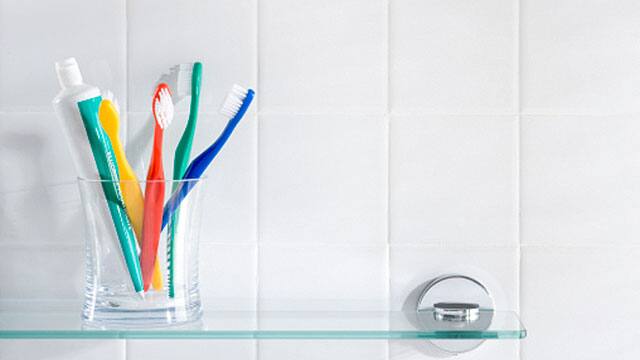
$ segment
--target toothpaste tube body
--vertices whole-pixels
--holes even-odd
[[[55,111],[66,137],[75,166],[80,176],[87,179],[95,179],[106,180],[101,183],[106,202],[102,207],[101,216],[112,219],[116,236],[119,241],[122,257],[132,281],[135,291],[139,293],[143,291],[142,279],[134,232],[126,213],[121,190],[118,182],[119,178],[117,166],[111,144],[99,121],[98,111],[101,100],[100,89],[83,83],[79,69],[75,59],[71,58],[55,64],[62,91],[52,100]]]

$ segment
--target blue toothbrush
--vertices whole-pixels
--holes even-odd
[[[214,159],[227,141],[239,122],[244,116],[254,97],[254,91],[250,89],[245,89],[235,84],[227,97],[220,111],[222,114],[227,116],[230,120],[223,131],[213,144],[196,157],[189,165],[186,170],[182,180],[195,180],[181,182],[168,201],[164,208],[162,222],[162,228],[164,229],[174,213],[175,213],[180,204],[195,185],[204,172]]]

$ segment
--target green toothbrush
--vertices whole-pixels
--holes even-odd
[[[174,157],[173,180],[181,180],[185,172],[188,165],[196,126],[198,111],[201,85],[202,71],[202,64],[196,61],[193,65],[191,77],[191,96],[189,118],[186,126],[177,146]],[[170,235],[167,243],[169,295],[172,299],[175,295],[174,276],[174,254],[175,248],[174,244],[175,234],[178,218],[177,214],[172,217],[169,230]],[[182,74],[178,74],[178,89],[180,85]],[[174,182],[172,192],[179,186]]]
[[[136,292],[142,297],[144,297],[141,269],[137,253],[135,235],[127,214],[123,197],[119,182],[119,173],[111,142],[100,124],[98,112],[102,98],[98,96],[77,103],[91,148],[107,203],[126,264]]]

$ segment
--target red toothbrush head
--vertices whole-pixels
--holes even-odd
[[[154,95],[152,99],[152,111],[157,124],[163,129],[166,129],[172,121],[174,113],[174,107],[171,96],[171,92],[169,86],[165,83],[160,83],[156,88]]]

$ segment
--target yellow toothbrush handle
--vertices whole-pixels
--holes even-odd
[[[100,121],[111,142],[113,150],[115,155],[120,177],[120,183],[127,214],[133,227],[139,245],[141,245],[144,208],[144,200],[142,191],[135,173],[128,162],[126,158],[124,150],[118,138],[117,129],[119,120],[117,111],[111,102],[107,100],[102,101],[99,111],[99,115]],[[163,283],[160,265],[158,260],[156,260],[152,280],[152,286],[155,290],[159,291],[163,289]]]
[[[140,245],[142,238],[142,229],[144,204],[143,195],[136,177],[129,165],[126,159],[122,167],[119,163],[120,177],[120,182],[127,213],[129,217]],[[154,267],[154,271],[152,279],[152,285],[154,289],[159,291],[163,289],[163,284],[161,270],[159,260],[156,260]],[[117,154],[115,158],[119,158]]]

